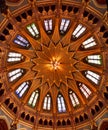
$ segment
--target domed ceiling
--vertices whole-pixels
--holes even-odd
[[[108,26],[105,13],[103,20],[101,12],[98,12],[89,5],[93,4],[93,3],[81,1],[45,1],[35,1],[30,1],[12,12],[9,6],[7,14],[4,15],[5,19],[1,26],[0,42],[1,54],[1,85],[0,90],[2,102],[3,109],[8,112],[11,117],[16,121],[26,122],[31,128],[36,129],[43,127],[56,128],[69,127],[73,128],[76,127],[82,123],[88,123],[89,125],[93,124],[95,116],[105,108],[105,104],[104,95],[100,92],[104,91],[103,86],[105,86],[107,78],[107,68],[106,61],[107,57],[108,31]],[[105,3],[102,3],[104,8],[106,7]],[[13,2],[12,0],[8,0],[8,2]],[[94,7],[96,6],[94,2]]]

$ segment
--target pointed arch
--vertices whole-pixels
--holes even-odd
[[[79,105],[80,105],[79,99],[78,98],[75,92],[73,92],[70,88],[69,91],[69,96],[73,107],[75,107]]]
[[[92,71],[88,70],[86,72],[85,70],[85,75],[87,79],[91,80],[93,83],[98,84],[99,84],[101,77],[100,75]]]
[[[90,89],[83,83],[78,83],[78,85],[80,89],[80,90],[87,99],[92,93]]]
[[[8,63],[21,62],[24,58],[24,56],[20,53],[12,51],[10,51],[7,56],[7,61]]]
[[[8,73],[9,82],[13,82],[15,80],[19,78],[23,75],[24,71],[24,69],[19,68],[14,70],[13,70]]]
[[[34,91],[33,91],[29,99],[28,104],[29,106],[34,107],[35,107],[39,98],[40,94],[39,89],[38,89]]]
[[[63,34],[67,31],[68,28],[70,23],[70,19],[62,18],[61,20],[60,29],[60,33]]]
[[[60,112],[66,112],[66,106],[64,98],[60,92],[57,97],[57,100],[58,112],[62,113]]]
[[[52,32],[53,28],[53,20],[51,19],[45,19],[44,22],[45,31],[49,34]]]
[[[102,65],[102,55],[98,54],[92,54],[94,55],[90,55],[86,57],[86,60],[89,64]]]
[[[82,48],[87,49],[97,45],[97,44],[94,37],[91,37],[87,39],[82,43]]]
[[[30,81],[26,81],[24,82],[18,86],[18,87],[15,92],[20,99],[25,93],[26,93],[30,86]]]
[[[77,25],[77,26],[74,31],[72,35],[73,37],[73,38],[77,39],[78,38],[86,31],[86,27],[81,24]]]
[[[28,40],[22,36],[18,34],[15,38],[13,42],[17,45],[21,47],[25,47],[26,48],[30,47],[30,44]]]
[[[27,27],[27,30],[31,36],[37,39],[37,37],[38,39],[40,34],[38,29],[35,23],[30,23],[32,24],[27,25],[26,29]]]
[[[43,105],[43,109],[46,110],[51,110],[51,100],[52,102],[50,93],[47,93],[47,94],[44,99]]]

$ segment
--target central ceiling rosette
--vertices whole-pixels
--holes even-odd
[[[69,52],[68,49],[69,47],[68,46],[64,48],[62,46],[60,42],[55,46],[51,41],[48,47],[47,47],[43,45],[41,51],[36,51],[36,53],[37,57],[33,59],[34,64],[35,62],[35,67],[34,65],[33,70],[37,71],[37,75],[36,76],[37,78],[42,77],[42,83],[47,82],[51,85],[55,83],[57,86],[58,87],[59,87],[61,82],[67,84],[67,79],[70,78],[68,79],[73,79],[72,72],[73,72],[77,71],[75,67],[74,66],[78,61],[73,58],[74,54],[74,52]]]

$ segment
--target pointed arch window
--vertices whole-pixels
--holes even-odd
[[[62,95],[60,93],[57,98],[58,110],[58,112],[62,113],[60,112],[66,112],[66,107],[64,99]]]
[[[51,33],[52,29],[52,19],[46,19],[48,20],[44,20],[44,23],[45,29],[47,33]]]
[[[12,82],[23,75],[24,71],[23,69],[18,69],[14,70],[8,73],[9,81]]]
[[[17,35],[15,39],[14,38],[14,43],[23,47],[29,47],[30,44],[29,43],[25,38],[20,35]]]
[[[95,39],[92,37],[89,38],[82,43],[82,47],[86,49],[94,46],[98,43],[95,42]]]
[[[79,24],[76,28],[73,33],[73,38],[77,38],[81,36],[86,30],[86,27],[81,24]]]
[[[100,79],[100,75],[97,74],[93,72],[88,70],[88,71],[85,72],[86,77],[90,80],[96,84],[99,84]]]
[[[85,84],[79,83],[80,89],[86,98],[87,98],[91,95],[91,91],[90,90]]]
[[[77,96],[76,95],[73,91],[69,91],[69,96],[71,100],[73,107],[75,107],[80,104]]]
[[[37,90],[33,92],[29,99],[28,104],[30,106],[35,107],[38,99],[39,97],[39,91]]]
[[[38,38],[39,36],[39,32],[35,24],[36,23],[32,23],[32,24],[26,26],[28,27],[26,27],[28,31],[33,37]]]
[[[9,52],[8,55],[8,57],[7,61],[10,62],[14,62],[21,61],[23,58],[22,54],[14,52]]]
[[[47,94],[44,99],[43,108],[45,110],[50,110],[51,108],[51,98],[49,94]]]
[[[88,63],[90,63],[100,65],[102,64],[102,56],[100,55],[89,55],[89,57],[88,55],[86,59]]]
[[[69,27],[70,21],[69,19],[64,19],[64,17],[61,21],[60,28],[60,33],[63,34],[66,32],[68,27]]]
[[[27,82],[23,82],[16,90],[17,91],[15,91],[18,97],[21,98],[28,89],[30,84],[28,81]]]

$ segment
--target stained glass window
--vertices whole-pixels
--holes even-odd
[[[52,29],[52,19],[47,19],[49,20],[44,20],[44,22],[45,30],[48,32],[46,33],[51,33]]]
[[[68,19],[62,19],[61,22],[60,29],[60,33],[63,34],[66,32],[68,27],[70,23],[70,20]]]
[[[95,39],[92,37],[89,38],[82,43],[83,48],[87,49],[88,48],[92,47],[96,45]]]
[[[26,82],[24,82],[16,89],[16,93],[20,99],[22,97],[29,87],[29,85],[30,85],[28,81]]]
[[[76,28],[73,33],[73,38],[78,38],[79,37],[85,32],[86,28],[86,27],[81,24],[79,24]]]
[[[66,112],[66,108],[64,99],[62,95],[60,93],[57,98],[58,110],[58,112]]]
[[[98,84],[100,80],[100,75],[97,74],[91,71],[86,71],[85,73],[87,78],[92,81],[96,84]]]
[[[8,57],[7,61],[10,62],[14,62],[21,61],[23,58],[22,54],[14,52],[9,52],[8,55]]]
[[[28,31],[33,37],[38,38],[39,36],[39,32],[35,24],[36,23],[31,23],[33,24],[27,25],[27,29]]]
[[[19,45],[23,47],[28,47],[29,46],[29,42],[23,37],[21,35],[17,35],[15,39],[14,38],[14,43]]]
[[[14,70],[8,73],[9,81],[12,82],[18,78],[22,76],[23,72],[24,72],[23,69],[18,69]]]
[[[88,63],[96,64],[101,65],[102,63],[102,59],[101,55],[89,55],[89,57],[88,55],[86,59]]]
[[[80,104],[78,98],[74,92],[70,91],[69,92],[69,96],[71,100],[73,107],[75,107]]]
[[[35,107],[39,96],[39,91],[37,90],[33,92],[29,99],[28,104],[29,105],[33,107]]]
[[[84,84],[80,83],[79,82],[80,89],[86,98],[88,98],[91,93],[90,89]]]
[[[43,109],[48,110],[52,109],[51,108],[51,98],[49,94],[47,94],[44,99],[43,108]]]

